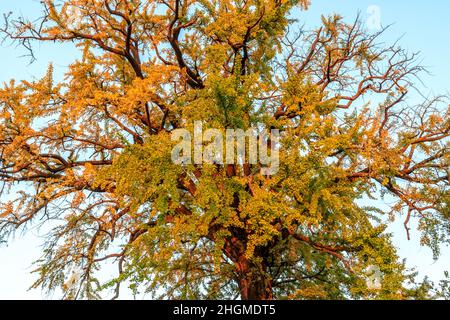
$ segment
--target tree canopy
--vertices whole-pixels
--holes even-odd
[[[37,263],[39,278],[34,287],[63,290],[65,298],[101,298],[110,288],[117,299],[121,282],[126,282],[134,291],[148,291],[158,298],[205,299],[313,299],[383,298],[388,299],[431,298],[435,292],[427,282],[417,283],[399,258],[386,228],[389,219],[404,218],[405,236],[410,237],[409,220],[418,218],[422,244],[430,247],[437,257],[441,246],[449,243],[450,222],[449,199],[449,107],[447,97],[433,97],[420,102],[407,99],[424,70],[418,63],[416,55],[379,40],[384,30],[370,34],[359,19],[350,24],[338,15],[323,18],[317,29],[306,30],[293,20],[292,10],[307,10],[308,0],[43,0],[43,17],[37,21],[7,15],[1,33],[9,39],[25,46],[32,56],[35,42],[74,43],[82,54],[69,66],[63,80],[55,82],[51,65],[43,78],[35,81],[11,81],[0,88],[0,180],[3,184],[0,206],[0,240],[7,241],[12,233],[37,223],[49,226],[42,258]],[[269,176],[262,173],[258,164],[202,164],[176,165],[171,159],[173,129],[193,129],[193,122],[201,120],[205,127],[247,129],[254,126],[281,131],[279,173]],[[98,277],[105,265],[117,263],[118,275],[104,284]],[[381,210],[367,200],[389,198],[390,210]],[[374,267],[379,271],[378,285],[371,285],[367,280]],[[14,199],[5,200],[9,191]]]

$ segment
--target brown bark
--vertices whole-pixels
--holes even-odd
[[[254,269],[248,268],[250,269],[245,270],[240,274],[241,278],[239,280],[239,286],[241,293],[241,300],[273,300],[272,281],[264,274]]]
[[[237,280],[241,294],[241,300],[269,300],[273,299],[272,284],[272,280],[266,271],[267,268],[264,260],[260,263],[254,263],[245,256],[245,246],[244,242],[236,237],[233,237],[227,241],[224,250],[225,254],[233,261],[236,267]],[[258,256],[263,257],[263,254]]]

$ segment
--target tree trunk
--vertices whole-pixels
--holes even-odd
[[[239,286],[241,293],[241,300],[273,300],[272,282],[264,270],[258,270],[257,268],[253,267],[246,261],[240,265],[239,280]]]
[[[266,260],[268,252],[265,250],[258,250],[257,255],[262,261],[259,263],[253,263],[245,256],[246,246],[245,238],[241,235],[240,237],[234,236],[229,239],[225,242],[224,251],[227,257],[233,261],[236,267],[237,278],[242,300],[273,300],[272,280],[267,271],[267,264]]]

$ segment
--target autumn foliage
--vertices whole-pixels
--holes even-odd
[[[0,88],[0,180],[3,184],[0,211],[0,240],[6,240],[15,232],[37,223],[49,226],[42,259],[37,262],[38,281],[33,286],[63,290],[66,298],[99,298],[103,292],[118,296],[121,283],[125,282],[135,291],[149,291],[156,297],[170,298],[315,299],[431,297],[427,284],[407,285],[414,277],[405,270],[385,229],[389,219],[402,218],[409,238],[409,220],[418,218],[423,244],[431,247],[438,256],[440,246],[449,240],[449,108],[445,96],[419,102],[407,99],[423,69],[415,57],[395,45],[379,44],[380,33],[367,33],[360,20],[348,24],[339,16],[324,17],[318,29],[304,30],[292,21],[292,10],[307,10],[307,0],[72,0],[60,1],[44,0],[42,19],[34,22],[6,15],[2,35],[27,47],[32,56],[35,42],[74,43],[81,54],[68,68],[63,81],[54,81],[52,66],[40,81],[12,81]],[[171,132],[179,127],[191,130],[195,120],[202,120],[208,127],[224,129],[258,127],[281,130],[280,167],[276,176],[263,175],[258,165],[175,165],[171,160]],[[104,265],[117,263],[117,277],[105,282],[97,278]],[[367,286],[368,270],[375,265],[380,271],[380,286]],[[368,205],[382,196],[389,198],[390,211]]]

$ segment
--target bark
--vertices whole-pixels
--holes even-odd
[[[246,252],[247,239],[244,233],[239,230],[233,230],[236,235],[231,237],[225,242],[224,251],[227,257],[231,259],[236,267],[236,274],[242,300],[269,300],[273,299],[272,280],[267,270],[268,264],[266,260],[269,251],[260,247],[255,250],[255,256],[259,258],[259,262],[255,262],[245,256]]]
[[[242,300],[273,300],[272,281],[269,276],[265,271],[264,265],[256,266],[249,262],[246,258],[242,258],[240,262],[237,265],[239,280],[239,286]]]
[[[255,277],[252,273],[240,279],[240,285],[239,283],[241,294],[241,300],[272,300],[273,298],[271,281],[263,277],[257,276]]]

